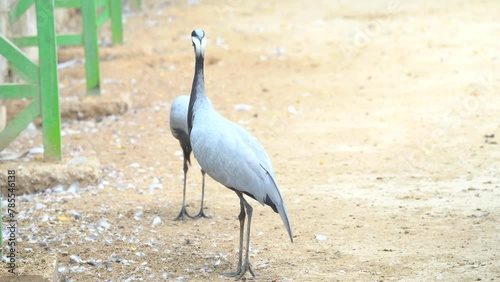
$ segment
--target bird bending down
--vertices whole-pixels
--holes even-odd
[[[194,216],[190,216],[187,212],[185,204],[186,194],[186,186],[188,167],[188,163],[190,166],[190,155],[192,150],[188,133],[187,117],[189,102],[189,96],[182,95],[177,97],[171,105],[170,118],[170,129],[173,136],[178,139],[183,152],[184,166],[183,165],[184,176],[183,199],[181,210],[179,215],[174,219],[184,221],[187,217],[192,218],[200,218],[204,217],[207,218],[208,216],[204,214],[204,210],[203,205],[204,201],[205,179],[205,172],[201,169],[202,177],[202,187],[201,206],[198,215]]]
[[[250,229],[253,209],[244,197],[244,194],[253,198],[262,204],[266,204],[279,214],[292,242],[293,242],[292,230],[283,198],[278,187],[276,178],[269,158],[265,150],[258,140],[241,127],[225,118],[215,111],[205,93],[204,78],[204,55],[206,43],[204,31],[198,29],[193,31],[191,35],[195,53],[195,71],[189,105],[188,114],[188,126],[191,145],[195,156],[203,170],[214,179],[223,185],[232,190],[238,195],[240,202],[240,213],[238,217],[240,224],[239,259],[237,271],[233,273],[224,273],[229,276],[233,276],[239,279],[244,276],[247,271],[254,275],[249,259]],[[242,258],[243,250],[244,223],[247,216],[246,250],[244,263]]]

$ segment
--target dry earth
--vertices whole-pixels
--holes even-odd
[[[62,124],[65,162],[78,157],[98,157],[104,171],[100,185],[79,188],[55,187],[41,194],[19,198],[19,269],[29,269],[41,254],[54,253],[59,256],[59,272],[69,281],[143,281],[172,280],[209,281],[228,280],[218,273],[236,269],[239,203],[235,194],[210,179],[207,183],[206,210],[211,219],[172,221],[179,211],[182,197],[182,163],[179,145],[168,129],[169,104],[177,95],[189,93],[193,74],[194,57],[189,35],[193,28],[202,27],[208,36],[206,75],[207,93],[220,113],[240,124],[261,140],[271,157],[290,215],[294,232],[294,243],[290,243],[278,215],[254,202],[251,258],[258,281],[436,281],[500,281],[500,150],[497,142],[500,134],[500,1],[477,1],[231,1],[158,1],[146,1],[142,14],[126,14],[126,43],[122,46],[103,46],[100,50],[104,97],[129,94],[132,106],[124,115],[67,120]],[[60,71],[61,95],[82,97],[84,70],[82,63]],[[199,207],[201,175],[195,163],[189,173],[188,209],[193,214]],[[12,153],[41,145],[40,130],[30,129],[8,148]],[[60,49],[60,58],[81,58],[81,48]],[[8,162],[0,164],[2,170],[17,169],[20,178],[23,170]],[[235,110],[241,104],[253,106],[250,110]],[[105,27],[101,37],[110,38]],[[29,155],[25,161],[38,161]]]

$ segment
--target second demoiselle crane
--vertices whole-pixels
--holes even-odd
[[[202,177],[202,187],[201,206],[198,215],[194,216],[190,216],[187,212],[185,204],[186,194],[186,186],[188,167],[191,164],[190,157],[192,150],[188,134],[187,117],[189,101],[189,96],[183,95],[179,95],[174,101],[171,106],[170,115],[170,129],[173,136],[178,139],[183,152],[183,158],[184,164],[183,166],[184,176],[183,199],[180,214],[174,219],[184,221],[187,217],[192,218],[196,218],[209,217],[204,212],[204,201],[205,179],[205,172],[201,169]]]
[[[239,279],[248,271],[255,277],[249,259],[250,237],[251,222],[253,209],[244,197],[244,194],[260,202],[269,206],[280,215],[291,241],[293,242],[292,230],[283,198],[280,191],[270,160],[265,150],[258,140],[241,127],[225,118],[216,111],[205,93],[204,76],[204,56],[206,44],[205,31],[198,29],[192,32],[191,36],[195,53],[195,71],[190,98],[188,113],[188,126],[193,153],[203,170],[215,180],[235,192],[240,199],[240,212],[238,217],[240,224],[239,259],[237,271],[233,273],[224,273],[229,276],[233,276]],[[245,217],[248,217],[246,233],[246,250],[244,263],[242,258]]]

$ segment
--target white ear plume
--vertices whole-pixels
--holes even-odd
[[[204,56],[206,45],[207,41],[206,43],[206,39],[204,36],[201,41],[201,56],[204,57]]]
[[[195,37],[193,35],[192,40],[194,46],[196,57],[200,57],[198,56],[204,57],[204,54],[206,46],[206,38],[204,37],[201,38]]]

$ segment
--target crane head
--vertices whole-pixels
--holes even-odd
[[[197,57],[204,57],[204,55],[206,44],[205,32],[200,29],[196,29],[192,31],[191,36],[196,56]]]

